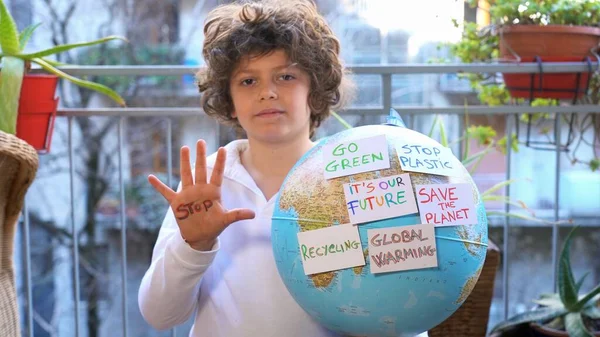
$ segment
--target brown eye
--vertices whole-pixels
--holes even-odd
[[[280,79],[284,81],[289,81],[295,79],[295,77],[293,75],[289,74],[282,74],[284,75],[280,75],[279,78]]]

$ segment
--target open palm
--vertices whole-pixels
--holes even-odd
[[[152,174],[148,178],[150,183],[169,203],[175,215],[177,223],[183,238],[192,248],[199,250],[210,250],[219,234],[231,224],[237,221],[255,218],[254,212],[249,209],[236,209],[228,210],[224,208],[221,202],[221,187],[227,151],[223,148],[219,148],[215,164],[209,182],[207,180],[206,153],[206,144],[203,140],[199,140],[196,145],[197,157],[195,165],[195,173],[192,177],[190,158],[190,149],[185,146],[181,148],[180,159],[181,191],[174,191]]]

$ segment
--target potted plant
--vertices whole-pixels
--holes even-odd
[[[528,104],[532,106],[552,106],[585,102],[595,104],[600,103],[600,77],[589,64],[589,71],[578,73],[561,73],[543,74],[544,65],[548,62],[596,62],[598,58],[597,48],[600,42],[600,2],[593,0],[491,0],[484,1],[469,0],[471,7],[486,2],[489,6],[478,8],[489,14],[490,25],[482,27],[474,22],[465,22],[462,26],[462,37],[458,43],[450,45],[450,53],[464,63],[513,62],[539,62],[542,74],[519,74],[515,73],[489,74],[473,74],[463,75],[469,79],[481,102],[491,106],[509,104]],[[521,122],[526,124],[525,138],[521,142],[532,148],[554,150],[556,146],[566,152],[571,162],[587,165],[594,171],[600,168],[600,158],[580,159],[576,154],[579,145],[598,146],[599,123],[594,115],[532,113],[521,115]],[[562,122],[568,126],[567,134],[563,133],[561,139],[555,139],[553,130],[555,121]],[[542,139],[532,139],[535,128],[541,133]],[[519,125],[517,122],[517,139],[519,135]],[[592,130],[592,136],[583,136]]]
[[[600,42],[600,28],[598,24],[600,17],[600,3],[594,0],[488,0],[491,25],[480,29],[473,23],[466,24],[464,37],[451,51],[465,62],[497,60],[501,62],[539,62],[542,69],[545,62],[568,62],[597,61],[597,49]],[[537,98],[568,99],[581,98],[587,91],[591,70],[580,74],[565,73],[545,74],[519,74],[503,73],[504,84],[511,97],[530,99]],[[475,6],[479,1],[469,0],[470,6]]]
[[[567,0],[541,1],[494,1],[490,10],[491,16],[499,21],[500,25],[497,29],[499,40],[499,52],[500,62],[566,62],[597,61],[597,49],[600,42],[600,27],[598,27],[598,13],[600,13],[600,3],[586,0],[580,1]],[[528,98],[543,98],[566,99],[581,98],[586,92],[591,70],[585,73],[549,74],[503,74],[505,84],[512,97]]]
[[[558,293],[541,295],[535,302],[536,306],[530,310],[516,315],[496,325],[489,333],[493,336],[513,336],[507,331],[523,331],[523,327],[529,326],[536,336],[558,336],[585,337],[600,336],[600,309],[598,298],[600,291],[600,284],[596,285],[590,292],[582,296],[579,295],[580,289],[587,275],[587,273],[576,283],[572,270],[569,250],[573,236],[578,227],[574,227],[567,236],[560,255],[557,277]]]
[[[0,131],[14,135],[26,141],[42,154],[50,150],[53,127],[58,101],[55,95],[58,78],[65,79],[79,86],[91,89],[107,96],[123,107],[125,104],[123,98],[113,90],[103,85],[74,77],[56,68],[62,64],[51,60],[46,57],[76,48],[99,44],[118,39],[126,40],[118,36],[110,36],[93,41],[61,45],[48,49],[26,54],[25,49],[27,43],[40,24],[29,26],[19,33],[14,20],[5,5],[3,0],[0,0],[0,59],[1,63],[0,78]],[[31,63],[35,63],[45,70],[48,74],[29,74]]]

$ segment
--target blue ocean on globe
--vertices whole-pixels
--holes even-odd
[[[469,173],[458,159],[452,155],[451,164],[459,173],[451,176],[406,171],[402,170],[399,155],[406,144],[418,144],[424,147],[443,148],[438,142],[422,134],[407,128],[388,125],[368,125],[345,130],[322,140],[299,160],[285,179],[276,202],[272,223],[272,246],[279,274],[286,287],[297,303],[314,319],[327,328],[346,336],[413,336],[435,327],[455,312],[471,292],[477,281],[484,262],[488,240],[488,226],[486,212],[480,194]],[[365,265],[309,275],[305,274],[297,233],[349,223],[348,209],[344,195],[342,184],[391,176],[409,173],[412,185],[463,183],[471,185],[477,220],[477,224],[434,227],[437,252],[437,267],[374,274],[369,271],[373,260],[369,259],[367,250],[369,246],[367,231],[371,229],[407,226],[422,223],[418,213],[364,223],[357,226],[365,258]],[[390,168],[360,173],[329,179],[324,178],[325,163],[323,148],[330,144],[361,139],[384,134],[388,144]]]

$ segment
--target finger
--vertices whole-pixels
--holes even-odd
[[[204,140],[198,140],[196,146],[196,153],[195,176],[195,183],[197,184],[201,183],[202,184],[206,184],[206,178],[207,174],[206,169],[206,144]]]
[[[218,151],[216,160],[211,177],[210,183],[215,185],[219,187],[221,186],[223,179],[223,175],[226,158],[226,151],[225,149],[221,147]]]
[[[227,225],[237,221],[253,219],[255,215],[254,211],[247,209],[237,208],[239,209],[233,209],[229,211],[225,214],[226,224]]]
[[[180,172],[182,184],[182,189],[187,187],[193,185],[193,180],[191,172],[190,161],[190,151],[188,146],[182,146],[180,153]]]
[[[152,175],[149,175],[148,178],[149,183],[166,199],[169,204],[171,203],[176,194],[172,189],[159,180],[156,176]]]

